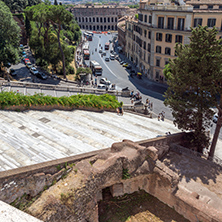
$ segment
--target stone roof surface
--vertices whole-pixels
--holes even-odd
[[[173,134],[180,131],[171,122],[163,121],[159,122],[156,118],[152,119],[124,112],[124,116],[119,116],[115,113],[109,112],[94,112],[77,110],[73,111],[63,111],[55,110],[50,112],[38,111],[15,112],[11,111],[0,111],[0,122],[1,126],[0,133],[0,171],[3,171],[16,168],[66,157],[110,147],[115,142],[119,142],[125,139],[136,141],[152,138],[162,135],[169,131]]]

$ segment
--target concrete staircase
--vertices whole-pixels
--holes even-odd
[[[136,141],[157,137],[159,135],[163,135],[167,132],[175,133],[180,131],[170,122],[165,122],[140,116],[125,112],[123,116],[120,116],[115,113],[109,112],[94,112],[77,110],[73,111],[62,111],[56,110],[51,112],[33,111],[22,112],[4,111],[0,111],[0,171],[2,171],[61,158],[78,154],[110,147],[115,142],[119,142],[125,139]]]

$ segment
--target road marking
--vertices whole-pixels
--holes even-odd
[[[111,70],[107,65],[103,58],[101,57],[102,62],[105,64],[106,67],[107,67],[107,69],[110,71],[111,74],[113,74],[115,77],[118,77]],[[100,38],[98,38],[97,36],[94,36],[97,37],[97,38],[99,39],[99,44],[98,45],[100,44]],[[98,54],[101,54],[98,52]],[[101,55],[100,55],[101,56]]]

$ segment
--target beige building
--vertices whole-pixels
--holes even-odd
[[[124,6],[110,5],[100,5],[86,4],[84,5],[76,5],[71,8],[70,9],[79,25],[81,29],[96,31],[118,30],[117,29],[117,25],[118,19],[125,15],[130,11],[129,7]]]
[[[138,20],[136,20],[132,17],[126,21],[126,41],[125,54],[131,61],[137,65],[137,66],[145,76],[150,79],[161,82],[165,82],[163,71],[164,67],[168,62],[170,57],[172,60],[176,55],[174,47],[176,43],[188,44],[191,33],[191,27],[195,27],[199,25],[211,27],[215,26],[219,32],[218,37],[222,36],[222,0],[212,1],[192,0],[185,3],[182,0],[174,3],[167,0],[164,1],[150,0],[145,2],[140,2],[140,6],[138,16]]]

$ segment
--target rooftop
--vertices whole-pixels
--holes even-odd
[[[24,166],[35,164],[88,152],[110,147],[115,142],[119,142],[125,139],[136,141],[157,137],[159,135],[163,135],[167,132],[175,133],[180,131],[171,122],[163,121],[159,121],[156,119],[151,119],[125,112],[123,116],[119,116],[115,113],[109,112],[94,112],[77,110],[71,111],[63,111],[55,110],[50,112],[36,111],[19,112],[7,111],[0,111],[0,121],[1,125],[0,134],[0,171],[4,171],[17,168]]]

